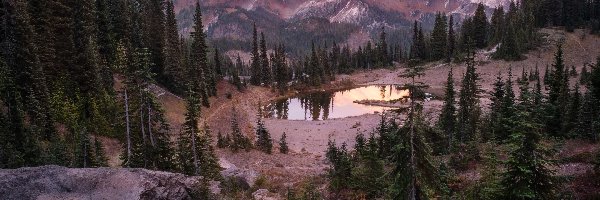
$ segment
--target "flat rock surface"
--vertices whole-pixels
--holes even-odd
[[[110,168],[69,168],[57,166],[44,166],[38,167],[12,169],[0,169],[0,199],[88,199],[92,200],[97,199],[112,199],[116,200],[123,199],[190,199],[189,191],[200,182],[201,177],[192,177],[181,174],[140,169]]]

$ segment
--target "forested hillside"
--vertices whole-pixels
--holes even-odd
[[[600,196],[600,103],[600,54],[599,50],[600,0],[524,0],[490,8],[490,4],[468,2],[474,12],[460,13],[442,9],[428,18],[408,17],[401,22],[411,30],[400,31],[386,23],[370,23],[369,37],[355,36],[357,27],[343,21],[354,18],[337,15],[325,19],[312,12],[287,27],[301,31],[277,31],[256,18],[220,18],[218,23],[243,24],[248,33],[206,28],[206,10],[196,1],[184,22],[178,21],[174,0],[0,0],[0,168],[16,168],[54,165],[79,168],[112,167],[141,168],[200,176],[218,182],[219,194],[200,198],[248,199],[261,189],[268,188],[267,193],[289,199],[593,199]],[[335,107],[334,93],[366,86],[380,86],[379,95],[385,96],[387,85],[406,92],[407,96],[387,101],[355,100],[349,102],[380,106],[385,110],[335,119],[319,118],[319,114],[343,108]],[[313,121],[268,118],[269,114],[287,115],[296,96],[305,116],[312,115]],[[368,13],[388,16],[392,11],[369,7],[375,2],[351,1],[347,5],[371,8]],[[577,172],[565,173],[571,164],[579,166]],[[188,23],[192,29],[180,30],[182,23]],[[266,13],[261,19],[271,19],[274,13]],[[250,14],[250,9],[229,11]],[[211,35],[233,35],[210,39]],[[353,36],[364,39],[349,42]],[[314,92],[333,92],[320,96]],[[209,182],[201,182],[203,190]],[[312,35],[323,30],[328,33]]]

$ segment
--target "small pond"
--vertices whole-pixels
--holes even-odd
[[[373,101],[397,101],[404,104],[409,94],[408,90],[399,86],[391,85],[371,85],[347,90],[337,91],[328,91],[307,93],[273,102],[265,107],[265,117],[270,118],[294,120],[323,120],[341,118],[379,112],[392,109],[384,106],[376,106],[356,103],[356,101],[362,101],[366,100]]]

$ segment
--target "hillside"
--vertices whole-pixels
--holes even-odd
[[[211,0],[201,2],[206,30],[214,45],[225,50],[240,49],[247,51],[252,29],[252,23],[256,23],[260,31],[264,32],[272,44],[284,43],[292,53],[299,51],[305,51],[309,47],[306,41],[313,40],[319,42],[334,42],[352,45],[353,49],[363,42],[357,44],[356,39],[349,35],[367,35],[358,41],[369,40],[379,32],[381,27],[386,27],[391,35],[398,35],[391,42],[407,46],[409,37],[404,33],[412,28],[412,22],[416,20],[423,23],[423,28],[430,31],[433,26],[436,11],[452,14],[459,25],[466,15],[473,15],[477,3],[483,3],[488,9],[488,14],[491,15],[491,9],[500,6],[505,6],[511,1],[505,0],[430,0],[426,1],[368,0],[328,0],[324,1],[304,0],[283,1],[279,0],[245,0],[229,1]],[[196,1],[188,0],[177,0],[175,6],[180,32],[187,36],[192,30],[193,10]],[[315,26],[323,28],[310,28]]]

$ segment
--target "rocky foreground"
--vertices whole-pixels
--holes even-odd
[[[202,177],[186,176],[182,174],[154,171],[142,169],[110,168],[70,168],[55,166],[43,166],[39,167],[12,169],[0,169],[0,199],[4,199],[8,200],[15,199],[43,199],[47,200],[58,199],[169,199],[192,199],[200,187]]]

